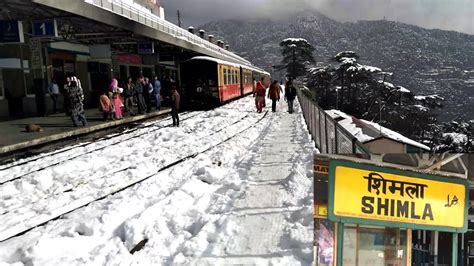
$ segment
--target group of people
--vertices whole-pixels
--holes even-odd
[[[161,84],[156,75],[152,84],[148,78],[141,76],[134,83],[130,76],[122,87],[119,87],[117,79],[113,78],[107,91],[105,89],[100,97],[100,103],[99,108],[103,115],[103,120],[114,119],[123,119],[122,107],[124,111],[130,115],[135,115],[134,106],[136,102],[137,108],[137,113],[142,114],[147,112],[151,112],[152,109],[151,98],[155,99],[155,108],[160,111],[161,107]]]
[[[265,100],[266,88],[263,76],[261,80],[256,83],[254,96],[255,98],[256,108],[258,113],[261,113],[265,104]],[[268,92],[267,97],[272,100],[272,112],[276,112],[276,104],[280,99],[280,95],[284,93],[280,84],[277,80],[274,80],[270,86]],[[285,85],[285,89],[284,96],[285,100],[288,104],[288,112],[293,114],[293,103],[296,96],[296,89],[293,84],[293,80],[290,78]]]
[[[163,99],[161,92],[161,83],[156,75],[152,83],[148,78],[141,76],[134,83],[132,78],[128,78],[127,83],[123,84],[123,88],[118,87],[118,81],[113,78],[108,90],[104,91],[100,97],[100,102],[99,109],[102,111],[104,120],[113,119],[123,119],[122,107],[124,112],[132,116],[136,114],[134,110],[134,105],[137,104],[137,113],[140,114],[151,112],[152,108],[152,98],[154,101],[154,106],[157,110],[161,110],[161,103]],[[175,84],[172,87],[172,109],[173,123],[175,126],[179,126],[179,119],[178,114],[180,97]]]

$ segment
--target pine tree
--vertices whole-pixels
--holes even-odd
[[[309,42],[304,39],[298,38],[288,38],[283,40],[280,44],[282,51],[283,58],[282,63],[280,66],[280,69],[286,69],[288,75],[294,78],[305,75],[306,73],[307,66],[316,63],[312,54],[315,49],[313,47]]]
[[[387,77],[391,77],[393,73],[383,72],[380,68],[364,65],[357,62],[358,57],[356,53],[351,51],[346,51],[338,54],[334,58],[338,65],[314,68],[310,69],[307,76],[307,84],[312,90],[319,105],[325,109],[337,109],[356,117],[375,122],[400,133],[408,137],[424,143],[433,136],[437,126],[437,116],[432,110],[442,107],[443,99],[435,95],[427,96],[416,96],[409,90],[386,81]]]

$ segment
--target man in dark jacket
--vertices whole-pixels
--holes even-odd
[[[140,76],[137,81],[135,85],[135,91],[137,99],[138,111],[139,114],[143,114],[147,109],[144,99],[143,95],[144,85],[144,77],[142,76]]]
[[[285,97],[288,103],[288,111],[290,114],[293,113],[293,106],[294,100],[296,97],[296,89],[293,84],[293,81],[290,79],[287,83],[285,87]]]
[[[133,110],[133,98],[136,93],[135,88],[135,86],[131,77],[128,78],[128,82],[129,83],[125,84],[123,93],[124,101],[124,110],[130,114],[128,115],[135,115],[134,111]]]
[[[276,102],[280,100],[280,94],[281,88],[277,81],[275,80],[270,87],[268,94],[268,99],[269,97],[272,101],[272,112],[276,112]]]
[[[180,96],[176,88],[176,86],[173,86],[172,89],[171,102],[172,112],[171,110],[173,122],[173,126],[179,126],[179,118],[178,113],[180,105]]]

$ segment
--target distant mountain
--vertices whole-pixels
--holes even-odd
[[[281,62],[280,41],[288,37],[306,38],[316,49],[314,54],[318,64],[328,64],[332,62],[331,57],[344,50],[354,50],[361,57],[359,61],[365,64],[375,66],[394,73],[393,79],[387,81],[403,86],[418,94],[438,94],[446,98],[446,106],[440,116],[440,120],[448,120],[460,116],[465,119],[474,119],[474,36],[451,31],[431,30],[397,22],[387,21],[361,21],[354,23],[342,23],[331,19],[315,11],[307,11],[299,14],[293,18],[285,21],[273,21],[267,19],[246,21],[240,20],[226,20],[208,23],[200,27],[212,34],[223,39],[230,44],[230,49],[267,70],[271,70],[271,65],[277,65]]]

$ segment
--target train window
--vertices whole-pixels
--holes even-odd
[[[227,85],[227,69],[224,68],[223,71],[223,85]]]

